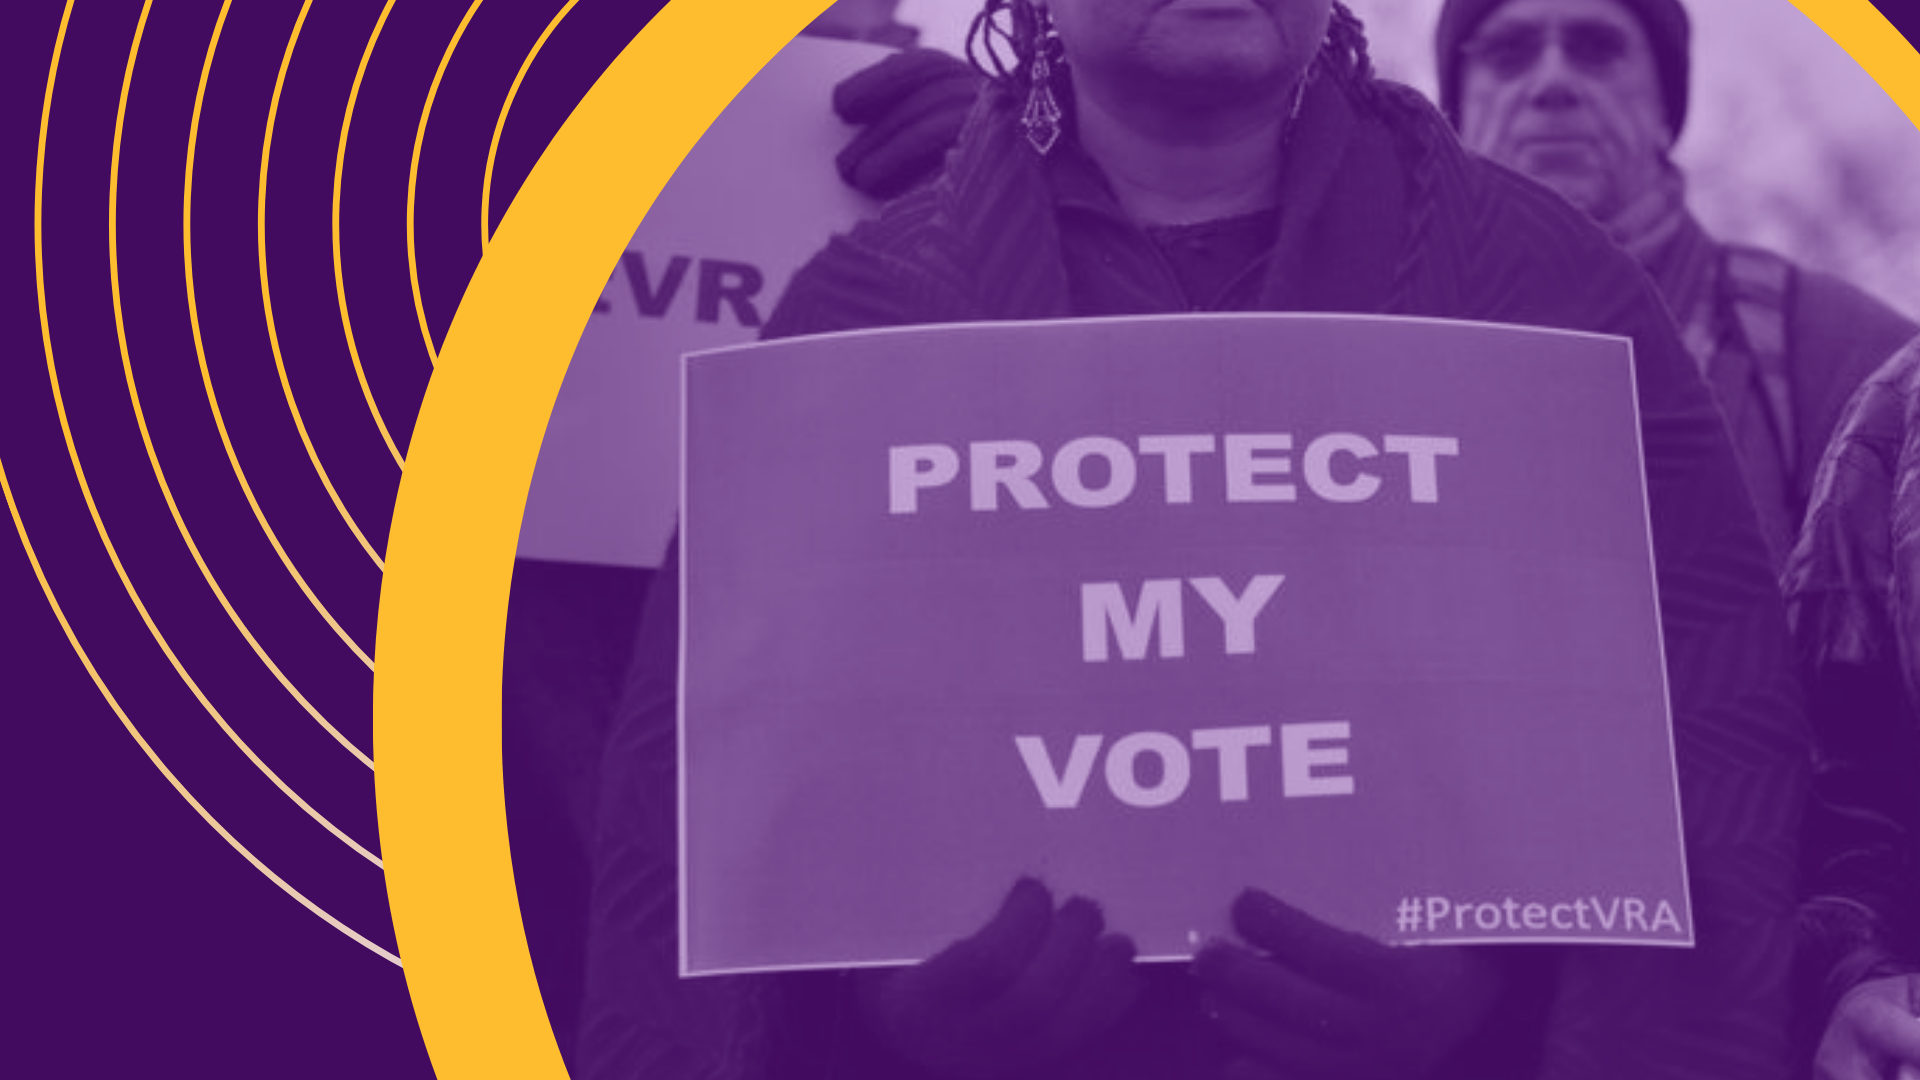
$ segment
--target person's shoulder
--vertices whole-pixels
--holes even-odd
[[[1502,164],[1461,148],[1462,167],[1479,197],[1479,204],[1491,221],[1487,227],[1511,238],[1524,237],[1540,248],[1572,258],[1585,259],[1596,258],[1625,267],[1632,259],[1617,247],[1591,218],[1550,188]]]
[[[836,235],[796,272],[761,332],[763,338],[771,339],[924,321],[935,316],[939,284],[953,279],[954,245],[936,193],[924,187],[892,201],[878,217],[858,223],[849,232]]]
[[[1408,241],[1414,306],[1426,314],[1629,334],[1657,318],[1650,312],[1660,304],[1640,268],[1585,215],[1556,192],[1465,147],[1438,111],[1412,89],[1377,81],[1371,112],[1395,134],[1409,178],[1411,232]]]
[[[1390,80],[1374,79],[1371,92],[1372,112],[1409,152],[1417,188],[1437,204],[1431,208],[1459,226],[1487,238],[1497,236],[1511,243],[1543,244],[1549,249],[1567,248],[1583,253],[1613,250],[1613,245],[1586,216],[1551,189],[1466,147],[1438,109],[1418,91]]]
[[[1797,337],[1813,339],[1814,346],[1850,345],[1882,359],[1920,332],[1913,320],[1865,290],[1833,274],[1798,265],[1793,314]]]
[[[973,321],[987,317],[1012,317],[1053,295],[1045,289],[1040,300],[1009,300],[1006,294],[1045,269],[1025,257],[1042,248],[1051,223],[1051,197],[1036,156],[1027,151],[1015,130],[1018,104],[1004,87],[990,85],[980,94],[940,175],[889,202],[877,216],[834,238],[797,274],[762,336],[770,337],[916,323]]]
[[[1841,408],[1854,391],[1897,350],[1920,332],[1920,326],[1865,290],[1837,276],[1801,265],[1768,250],[1750,245],[1722,243],[1722,272],[1718,278],[1721,300],[1739,311],[1742,304],[1780,311],[1783,355],[1798,388],[1798,396],[1813,419],[1811,454],[1819,454],[1838,419]]]
[[[1868,641],[1873,635],[1844,632],[1861,618],[1848,597],[1879,597],[1896,532],[1896,515],[1914,513],[1897,508],[1896,492],[1906,485],[1902,479],[1920,472],[1920,343],[1917,339],[1897,351],[1869,375],[1849,397],[1827,445],[1813,485],[1806,520],[1782,578],[1802,646],[1830,650],[1845,642]],[[1910,524],[1903,534],[1915,534]]]
[[[876,215],[833,237],[796,272],[762,331],[763,338],[778,338],[924,321],[937,317],[945,303],[940,297],[960,286],[959,258],[963,240],[953,226],[950,192],[942,183],[924,184],[888,202]]]
[[[865,257],[884,261],[902,259],[916,262],[951,239],[950,214],[939,185],[928,184],[912,190],[886,203],[876,216],[858,222],[846,233],[835,236],[821,255],[839,257]]]
[[[1423,94],[1409,86],[1386,78],[1372,77],[1367,82],[1366,99],[1373,116],[1391,127],[1399,137],[1424,145],[1431,141],[1458,145],[1458,140],[1451,126],[1433,104]]]
[[[1913,443],[1920,438],[1920,338],[1914,338],[1896,350],[1860,384],[1848,406],[1846,415],[1835,434],[1835,442],[1864,440],[1883,443],[1896,435],[1902,443]]]

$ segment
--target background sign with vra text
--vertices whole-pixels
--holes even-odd
[[[883,47],[803,36],[790,43],[740,92],[679,166],[623,252],[573,353],[549,420],[525,507],[517,547],[519,558],[648,568],[657,567],[675,524],[679,448],[678,385],[681,354],[752,341],[793,273],[836,232],[846,230],[876,205],[841,182],[833,156],[855,133],[830,110],[834,84],[889,54]],[[645,137],[637,117],[634,137]]]
[[[1184,957],[1203,936],[1227,932],[1227,906],[1243,887],[1260,886],[1335,924],[1394,942],[1565,941],[1686,945],[1692,942],[1629,348],[1626,340],[1535,329],[1368,317],[1257,315],[1164,317],[874,331],[717,350],[686,359],[683,509],[682,832],[683,969],[692,973],[918,960],[982,924],[1021,874],[1094,898],[1145,957]]]

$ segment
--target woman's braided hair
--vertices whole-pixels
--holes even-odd
[[[966,56],[976,69],[993,80],[1008,82],[1022,91],[1029,87],[1037,49],[1046,48],[1049,66],[1061,62],[1059,39],[1050,32],[1050,19],[1029,0],[986,0],[982,9],[973,19],[966,42]],[[1374,74],[1362,22],[1344,3],[1334,0],[1325,41],[1315,60],[1321,74],[1338,80],[1357,101],[1371,101],[1374,97]]]

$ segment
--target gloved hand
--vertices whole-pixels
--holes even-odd
[[[1330,1080],[1416,1080],[1460,1048],[1492,1012],[1504,981],[1496,961],[1475,949],[1443,946],[1393,947],[1327,925],[1265,893],[1250,889],[1237,899],[1232,910],[1234,928],[1259,954],[1222,942],[1211,943],[1196,956],[1193,966],[1210,1016],[1254,1061],[1239,1067],[1243,1076],[1263,1075],[1256,1062],[1276,1074]]]
[[[936,174],[956,138],[984,80],[968,63],[938,50],[916,48],[899,51],[839,82],[833,93],[833,109],[845,122],[864,128],[835,158],[839,173],[848,185],[875,198],[890,199]]]
[[[1920,1076],[1920,992],[1920,976],[1902,975],[1869,979],[1852,988],[1836,1005],[1814,1056],[1814,1080],[1905,1080]]]
[[[986,926],[915,967],[868,975],[862,990],[863,1008],[893,1051],[925,1070],[960,1080],[1015,1076],[1090,1048],[1132,1005],[1143,987],[1131,964],[1136,950],[1126,937],[1103,933],[1104,920],[1097,906],[1082,897],[1070,898],[1056,909],[1045,885],[1024,878],[1015,884],[999,911]]]

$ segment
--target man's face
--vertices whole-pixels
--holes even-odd
[[[1462,46],[1461,135],[1467,146],[1552,188],[1593,217],[1604,221],[1659,182],[1664,158],[1674,139],[1666,119],[1657,67],[1639,19],[1616,0],[1511,0],[1490,13]]]
[[[1326,31],[1332,0],[1049,0],[1048,6],[1077,80],[1088,79],[1119,95],[1207,103],[1283,96],[1310,62]]]

